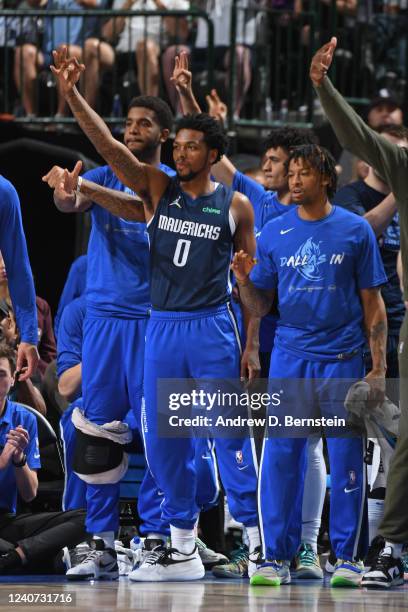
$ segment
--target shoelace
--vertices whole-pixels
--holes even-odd
[[[245,545],[241,545],[237,550],[232,552],[230,562],[232,563],[236,563],[238,564],[242,562],[248,562],[248,550],[246,546]]]
[[[316,561],[315,556],[315,552],[314,554],[313,549],[308,547],[304,547],[302,551],[300,552],[299,557],[305,565],[314,565]]]
[[[91,549],[87,554],[82,563],[86,563],[86,562],[95,560],[97,558],[102,555],[105,551],[101,550],[95,550]]]
[[[168,552],[170,551],[174,551],[174,549],[164,549],[166,548],[159,546],[161,547],[157,547],[148,553],[144,560],[144,564],[150,565],[154,565],[156,564],[163,559],[168,556]]]
[[[383,571],[388,571],[390,562],[391,562],[391,556],[389,555],[379,555],[375,561],[373,566],[371,568],[370,572],[378,570]]]

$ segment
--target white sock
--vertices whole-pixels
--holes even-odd
[[[385,546],[384,548],[390,547],[394,550],[392,555],[394,558],[398,558],[402,556],[403,544],[394,543],[392,542],[387,541],[385,542]]]
[[[302,525],[301,542],[309,544],[315,553],[317,553],[317,541],[321,523],[321,518],[326,490],[326,468],[323,453],[323,444],[321,438],[317,436],[310,436],[308,440],[307,453],[307,468],[305,478],[304,490],[302,508]]]
[[[146,539],[152,539],[161,540],[165,545],[167,542],[167,536],[161,533],[149,532],[146,537]]]
[[[247,536],[248,536],[249,543],[248,547],[250,552],[253,552],[255,548],[261,545],[259,530],[258,526],[255,526],[251,527],[246,527]]]
[[[115,549],[114,542],[114,532],[112,531],[107,531],[105,532],[101,532],[94,534],[96,538],[97,537],[103,540],[105,545],[105,548]]]
[[[185,554],[191,554],[195,547],[195,540],[194,529],[181,529],[174,526],[170,524],[171,540],[171,546],[181,552]]]
[[[368,510],[369,532],[369,542],[371,543],[373,539],[377,536],[378,532],[378,528],[382,520],[384,513],[384,500],[368,498]]]

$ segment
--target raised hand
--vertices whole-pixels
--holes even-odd
[[[78,81],[81,75],[85,70],[85,66],[79,63],[77,59],[68,57],[68,51],[66,46],[62,46],[59,50],[53,50],[54,66],[51,65],[50,68],[57,80],[62,94],[65,96],[71,91]]]
[[[225,122],[228,112],[228,108],[226,104],[221,100],[216,90],[212,89],[209,95],[206,96],[206,100],[208,107],[208,114],[218,120],[218,121]]]
[[[54,166],[46,175],[42,177],[42,181],[47,183],[54,190],[54,194],[57,199],[62,202],[72,202],[75,198],[75,192],[77,187],[79,175],[82,169],[82,161],[78,161],[75,166],[72,172],[57,166]]]
[[[320,86],[330,67],[337,44],[337,38],[332,37],[331,40],[318,50],[313,57],[311,63],[309,74],[311,80],[316,87]]]
[[[248,279],[250,273],[252,269],[256,263],[256,260],[242,250],[235,253],[231,264],[231,268],[239,284],[240,283],[245,283]]]
[[[189,70],[188,61],[188,56],[186,52],[181,52],[180,55],[175,57],[175,64],[172,77],[170,79],[175,86],[179,94],[185,96],[192,95],[192,74]]]

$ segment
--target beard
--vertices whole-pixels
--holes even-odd
[[[160,145],[160,138],[154,141],[148,141],[142,145],[140,149],[129,149],[134,156],[139,160],[143,162],[149,163],[156,153],[157,149]]]
[[[190,171],[188,174],[182,175],[178,172],[177,173],[177,177],[180,182],[189,182],[193,180],[197,177],[200,172],[201,171]]]

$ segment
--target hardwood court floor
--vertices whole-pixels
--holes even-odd
[[[0,577],[0,610],[43,612],[49,610],[87,612],[109,612],[113,610],[153,612],[253,612],[281,611],[324,612],[328,611],[341,612],[373,612],[385,610],[392,612],[408,609],[408,585],[390,590],[330,589],[327,576],[324,583],[317,581],[293,581],[291,585],[283,585],[279,587],[251,587],[247,580],[230,581],[214,579],[208,574],[204,580],[195,582],[161,583],[131,583],[125,578],[112,582],[78,583],[68,582],[61,576]],[[74,594],[76,598],[76,605],[51,604],[47,605],[19,604],[10,603],[10,594],[37,594]]]

